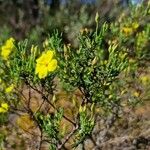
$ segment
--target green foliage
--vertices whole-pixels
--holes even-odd
[[[0,149],[3,149],[4,146],[3,145],[5,137],[6,136],[2,133],[0,133]]]
[[[6,124],[8,121],[8,114],[4,113],[6,114],[3,113],[1,114],[0,115],[0,126]]]
[[[108,106],[110,101],[108,102],[106,98],[108,96],[104,93],[109,87],[114,80],[116,79],[120,72],[122,72],[127,66],[126,54],[118,50],[118,45],[116,44],[110,44],[108,48],[103,47],[103,41],[106,37],[105,36],[107,32],[108,25],[105,23],[99,31],[97,29],[94,33],[88,34],[88,33],[84,35],[79,35],[79,42],[80,44],[78,49],[75,49],[69,46],[64,46],[63,53],[64,54],[59,57],[62,57],[59,62],[60,62],[60,78],[64,83],[65,84],[66,83],[75,88],[79,88],[84,95],[88,102],[99,102],[102,106],[106,107]]]
[[[62,121],[63,113],[63,109],[59,109],[55,114],[47,114],[46,116],[41,114],[37,114],[37,119],[39,124],[44,132],[45,133],[47,134],[48,138],[49,139],[51,144],[50,145],[50,149],[53,150],[57,148],[57,143],[58,145],[59,140],[61,137],[61,133],[59,133],[60,125],[61,119]]]
[[[25,113],[26,115],[22,119],[28,120],[32,125],[37,127],[41,133],[41,144],[44,140],[50,144],[50,149],[63,149],[68,143],[73,147],[78,145],[83,142],[87,137],[91,135],[94,127],[97,114],[94,110],[98,109],[102,112],[101,115],[106,114],[114,114],[119,117],[119,110],[124,106],[133,106],[137,103],[136,99],[140,100],[140,93],[138,89],[132,93],[129,89],[136,90],[131,86],[138,81],[136,73],[143,61],[148,65],[149,55],[150,25],[145,20],[149,15],[149,3],[144,10],[144,6],[131,7],[131,12],[121,14],[118,19],[110,23],[106,22],[100,23],[100,17],[97,12],[95,19],[96,25],[92,30],[88,28],[82,28],[86,25],[90,25],[92,18],[88,20],[88,15],[85,7],[80,9],[79,16],[71,16],[67,10],[64,9],[60,10],[66,14],[62,22],[59,20],[60,12],[55,14],[57,16],[56,23],[54,18],[48,20],[46,14],[43,23],[47,27],[38,27],[29,34],[29,38],[23,41],[16,41],[12,43],[3,40],[7,37],[9,30],[5,29],[7,31],[5,36],[1,37],[0,41],[2,46],[0,52],[1,52],[0,61],[0,102],[9,103],[8,114],[0,114],[0,124],[6,123],[6,118],[9,113]],[[59,29],[65,27],[66,34],[70,34],[74,31],[68,31],[75,27],[79,34],[76,39],[72,35],[68,36],[74,39],[71,43],[64,40],[64,33],[61,34],[56,30],[48,36],[42,45],[38,41],[41,34],[56,27]],[[77,90],[81,98],[75,97],[73,104],[70,100],[68,104],[64,98],[56,99],[62,89],[73,95]],[[32,108],[35,95],[38,95],[36,109]],[[142,76],[141,81],[146,85],[150,79]],[[7,59],[3,58],[2,53],[5,49],[6,54],[10,52]],[[70,17],[71,21],[69,25],[66,25],[65,17]],[[75,114],[72,116],[66,111],[74,109]],[[69,129],[64,129],[64,124],[68,125]],[[49,11],[46,8],[45,13]],[[38,32],[34,31],[38,28]],[[9,51],[11,46],[13,49]],[[39,72],[42,74],[40,77]],[[76,21],[78,18],[79,22]]]
[[[88,115],[88,111],[86,110],[86,106],[82,106],[84,107],[80,107],[79,114],[79,132],[78,130],[76,137],[77,135],[77,140],[75,141],[77,141],[75,145],[76,146],[77,146],[81,143],[85,141],[84,140],[86,139],[86,137],[90,136],[94,127],[95,121],[94,123],[94,118],[91,113],[91,116]]]
[[[5,25],[2,27],[1,26],[0,33],[0,41],[1,45],[5,40],[7,40],[10,35],[11,29]]]

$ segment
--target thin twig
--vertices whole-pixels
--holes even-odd
[[[66,143],[73,135],[78,129],[80,127],[77,125],[65,138],[61,143],[61,145],[60,143],[57,147],[58,150],[62,149],[62,148]]]
[[[28,101],[26,97],[25,96],[22,91],[19,91],[16,87],[15,90],[19,92],[25,100],[26,101]],[[28,108],[26,108],[26,107],[22,101],[20,102],[23,104],[23,108],[28,112]]]
[[[35,114],[40,111],[41,107],[44,105],[45,101],[45,99],[44,99],[39,107],[36,111]]]
[[[28,94],[29,96],[28,101],[28,105],[27,103],[28,107],[29,108],[30,108],[31,98],[31,88],[29,86],[29,91]]]
[[[45,99],[54,109],[58,111],[58,110],[49,100],[41,91],[35,88],[28,82],[25,83],[28,84],[31,88],[37,92],[42,95],[43,99]],[[74,122],[64,115],[63,114],[63,118],[67,120],[69,122],[75,126],[76,126],[76,123]]]
[[[43,141],[43,133],[40,129],[41,133],[40,138],[39,149],[40,150],[41,150],[42,145]]]

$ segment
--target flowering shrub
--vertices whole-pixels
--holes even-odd
[[[97,110],[108,117],[111,113],[117,117],[118,117],[124,106],[127,106],[128,102],[122,98],[127,92],[124,88],[128,83],[125,78],[132,72],[133,74],[138,67],[137,60],[142,59],[146,52],[141,52],[147,48],[149,33],[149,25],[145,25],[143,31],[138,31],[141,26],[136,19],[136,15],[134,22],[130,16],[127,23],[124,17],[120,16],[119,20],[110,24],[105,22],[100,27],[99,22],[99,16],[97,12],[95,19],[96,27],[94,31],[83,29],[78,36],[78,45],[77,47],[64,43],[61,35],[56,31],[46,39],[43,45],[30,45],[30,41],[26,40],[22,41],[18,41],[11,38],[6,41],[1,47],[0,66],[0,115],[14,113],[18,114],[17,125],[28,133],[30,129],[37,128],[41,132],[37,135],[40,139],[38,147],[41,148],[43,141],[49,143],[50,149],[62,149],[66,147],[73,148],[84,142],[86,138],[91,136],[95,123],[97,114]],[[62,102],[63,98],[59,98],[60,90],[65,91],[69,96],[69,102],[65,101]],[[129,100],[140,97],[140,92],[134,90],[133,95]],[[141,80],[144,84],[150,79],[142,77]],[[134,10],[139,12],[140,7]],[[132,45],[133,44],[134,51],[131,51]],[[140,45],[141,40],[145,44]],[[34,99],[37,94],[38,98]],[[150,14],[148,12],[143,15]],[[110,35],[111,32],[113,36]],[[121,78],[125,80],[120,80]]]
[[[116,80],[118,75],[125,69],[127,65],[126,54],[124,54],[118,50],[118,45],[110,43],[108,49],[109,57],[106,58],[105,50],[102,46],[102,41],[105,37],[108,29],[108,26],[105,22],[101,29],[98,26],[98,14],[96,20],[97,27],[95,32],[93,33],[86,32],[79,35],[79,45],[78,49],[63,44],[61,38],[57,32],[47,39],[44,45],[44,51],[40,51],[38,47],[33,46],[29,49],[27,41],[12,43],[15,44],[8,49],[10,50],[15,47],[12,57],[7,58],[8,63],[5,64],[3,59],[0,66],[6,65],[7,69],[2,69],[2,73],[6,76],[0,78],[12,84],[6,87],[4,83],[3,95],[8,97],[4,100],[9,103],[11,112],[14,108],[17,110],[23,109],[26,113],[20,116],[17,122],[22,129],[26,130],[37,124],[37,125],[41,132],[41,141],[45,140],[43,133],[46,133],[52,149],[61,149],[74,135],[76,138],[74,145],[78,145],[81,141],[82,143],[86,137],[90,135],[94,126],[95,119],[94,114],[94,104],[99,106],[108,111],[114,107],[113,105],[119,106],[119,99],[115,97],[109,97],[110,93],[108,92],[112,84]],[[76,119],[68,118],[64,108],[57,107],[57,102],[56,91],[59,84],[63,84],[62,88],[66,88],[68,91],[73,92],[78,89],[82,95],[80,100],[74,100],[76,115],[75,114]],[[32,111],[31,105],[32,101],[32,94],[31,90],[32,90],[41,95],[42,101],[36,111]],[[62,121],[69,122],[71,127],[74,128],[67,136],[68,131],[67,128],[62,136],[61,131],[64,129],[60,125]],[[50,109],[54,109],[53,114],[49,114],[49,111],[42,113],[42,105],[46,105]],[[23,86],[28,86],[26,87],[29,91],[27,99],[23,92]],[[8,111],[8,106],[3,104],[1,107],[2,112]],[[28,126],[22,125],[22,120],[28,121]],[[76,101],[80,101],[80,107],[78,108]],[[7,49],[2,49],[3,53],[7,51]],[[92,108],[92,113],[88,110]],[[57,80],[61,82],[56,84]]]

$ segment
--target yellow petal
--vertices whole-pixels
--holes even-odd
[[[12,50],[13,50],[14,46],[14,41],[16,41],[12,38],[10,38],[10,40],[9,38],[3,46],[2,45],[1,51],[2,49],[1,54],[2,56],[6,61],[8,57]]]
[[[3,46],[2,46],[1,50],[2,48],[1,55],[4,59],[7,59],[10,53],[11,53],[11,49],[8,49],[5,45]]]
[[[38,74],[39,78],[41,79],[46,77],[48,73],[48,71],[46,67],[43,68],[42,67]]]
[[[6,42],[6,44],[5,45],[11,49],[14,47],[14,41],[16,41],[12,38],[9,38]]]
[[[133,29],[128,27],[123,27],[122,31],[127,35],[129,35],[133,33]]]
[[[49,49],[46,53],[46,57],[50,62],[51,60],[54,55],[54,51],[50,50]]]
[[[12,92],[12,91],[14,88],[14,84],[12,84],[4,90],[6,91],[4,92],[8,93]]]
[[[41,56],[36,60],[36,62],[44,65],[44,64],[48,64],[51,60],[54,54],[54,51],[50,51],[50,50],[46,52],[43,52]]]
[[[44,53],[35,61],[38,63],[44,63],[45,61],[45,54]]]
[[[48,71],[54,71],[56,69],[57,65],[57,61],[58,60],[54,59],[48,64]]]
[[[0,107],[0,113],[3,113],[7,111],[5,109]]]
[[[42,65],[38,64],[36,64],[35,73],[36,74],[37,74],[41,71]]]
[[[7,103],[2,103],[1,106],[1,108],[5,109],[7,111],[9,106],[8,105]]]

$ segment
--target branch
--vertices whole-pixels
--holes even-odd
[[[72,130],[73,131],[69,133],[66,137],[61,143],[61,144],[58,145],[57,148],[59,150],[63,149],[62,148],[68,140],[72,137],[74,133],[78,130],[79,126],[78,125]]]
[[[49,101],[48,97],[47,97],[43,94],[44,93],[39,90],[35,88],[27,81],[26,80],[26,84],[32,88],[34,90],[40,94],[41,94],[42,97],[45,101],[46,99],[46,102],[50,104],[54,109],[58,111],[58,109]],[[76,126],[76,123],[74,122],[64,115],[63,114],[63,118],[67,120],[69,122],[75,126]]]

